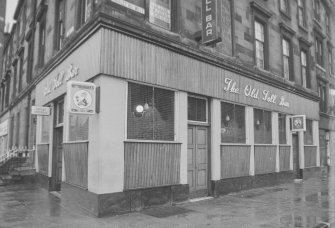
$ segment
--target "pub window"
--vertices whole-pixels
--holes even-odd
[[[65,0],[57,0],[56,3],[56,11],[55,16],[56,14],[56,21],[55,19],[56,24],[55,29],[56,27],[56,37],[55,35],[56,43],[56,50],[60,50],[62,47],[64,39],[65,38],[64,35],[65,28],[64,28],[65,10]]]
[[[128,104],[127,127],[127,138],[130,139],[155,140],[159,140],[174,141],[174,92],[167,90],[150,86],[132,83],[128,83]]]
[[[256,66],[260,68],[265,69],[265,25],[258,21],[256,19],[254,23],[255,31],[255,50]]]
[[[287,144],[286,133],[286,115],[284,114],[279,113],[278,116],[279,132],[279,144]]]
[[[203,98],[189,97],[188,98],[188,120],[191,121],[203,122],[207,122],[207,100]]]
[[[304,133],[304,144],[307,145],[313,145],[313,121],[311,120],[306,119],[306,131]]]
[[[70,142],[77,141],[86,141],[88,140],[89,124],[89,117],[88,115],[72,114],[73,113],[69,114],[69,140]]]
[[[272,144],[272,125],[271,112],[269,111],[262,110],[258,109],[254,109],[254,140],[256,144]]]
[[[306,25],[305,7],[305,0],[298,0],[298,21],[300,26],[305,27]]]
[[[50,131],[50,116],[41,116],[41,137],[40,142],[43,143],[49,143]]]
[[[315,38],[315,51],[316,61],[318,65],[323,66],[323,39],[321,37],[317,36]]]
[[[289,40],[285,38],[283,38],[282,41],[282,48],[283,66],[283,72],[284,78],[294,81],[292,79],[291,71],[292,65],[291,49],[291,45]]]
[[[246,138],[245,117],[245,107],[239,105],[222,102],[221,103],[221,142],[224,143],[246,143]]]

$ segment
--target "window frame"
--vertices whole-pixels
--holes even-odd
[[[321,5],[320,4],[320,0],[313,0],[313,9],[314,13],[313,16],[314,14],[314,19],[316,19],[319,23],[321,19],[320,14]]]
[[[176,112],[176,90],[164,87],[137,82],[132,81],[128,81],[127,86],[127,108],[126,113],[127,111],[126,124],[126,136],[125,134],[126,141],[138,141],[143,142],[141,141],[156,142],[175,142],[176,140],[176,125],[177,121]],[[173,106],[172,104],[173,112],[173,135],[172,139],[167,140],[163,139],[154,139],[154,137],[151,139],[133,138],[129,138],[129,132],[128,134],[129,124],[129,119],[128,121],[129,115],[129,107],[130,99],[131,99],[129,95],[130,88],[130,84],[140,85],[141,86],[145,86],[157,89],[168,91],[173,93]],[[153,94],[154,96],[154,91]]]
[[[324,67],[324,48],[323,39],[319,34],[315,33],[315,52],[316,64],[322,67]]]
[[[266,41],[265,36],[266,38],[266,25],[261,21],[256,18],[254,21],[254,41],[255,57],[254,55],[255,61],[255,65],[259,68],[263,69],[267,69],[266,59],[267,59]],[[260,59],[258,55],[257,53],[258,53],[257,47],[257,43],[263,44],[262,45],[262,49],[263,59],[261,59],[263,61],[263,65],[261,67],[258,63],[258,59]],[[256,24],[259,24],[263,30],[263,41],[256,38]]]
[[[279,9],[280,13],[284,15],[289,18],[290,18],[290,6],[289,2],[291,1],[285,0],[279,0]],[[285,8],[282,7],[286,6],[285,7]],[[286,4],[283,4],[284,3]]]
[[[283,77],[288,80],[293,81],[294,81],[293,75],[292,72],[293,65],[292,50],[292,44],[291,40],[287,39],[288,38],[284,36],[283,38],[282,36],[282,58],[283,68],[282,66],[283,72]],[[288,50],[284,50],[284,44],[285,42],[287,46],[288,44]],[[288,65],[287,64],[288,69],[285,69],[285,64],[286,60]],[[286,76],[286,71],[289,74],[287,75]],[[285,53],[286,52],[288,53]]]
[[[254,118],[253,124],[254,132],[254,144],[259,145],[273,145],[274,139],[272,133],[274,129],[273,127],[272,118],[272,113],[271,111],[258,108],[254,108],[253,110]],[[270,114],[271,133],[271,141],[270,143],[266,142],[264,142],[268,139],[264,137],[263,138],[264,141],[261,142],[257,141],[256,143],[256,133],[255,135],[256,130],[255,125],[261,125],[263,129],[264,129],[265,129],[264,114],[266,112]],[[257,121],[255,117],[255,113],[257,110],[262,112],[263,125],[260,121],[260,124],[257,124]],[[266,134],[266,130],[263,130],[262,133],[262,134]]]
[[[55,25],[54,48],[57,52],[58,51],[62,49],[65,37],[65,32],[66,8],[66,0],[56,0],[55,3]]]
[[[319,104],[320,112],[323,113],[327,113],[327,87],[325,83],[320,81],[318,81],[318,95],[320,99]]]
[[[193,95],[188,95],[188,97],[194,98],[198,99],[205,100],[206,104],[206,120],[205,122],[201,121],[190,120],[187,118],[188,123],[197,123],[208,124],[209,119],[208,116],[208,112],[209,114],[208,109],[209,105],[208,103],[208,99],[204,97]]]
[[[333,58],[333,54],[332,49],[331,47],[328,47],[328,71],[330,76],[333,76],[334,74],[333,62],[334,62]]]
[[[220,106],[221,116],[220,114],[221,125],[220,127],[221,131],[220,135],[221,141],[220,139],[221,144],[225,145],[236,144],[244,145],[247,144],[247,124],[246,117],[247,115],[246,110],[246,106],[239,104],[224,101],[220,101]],[[233,110],[234,118],[236,113],[235,108],[237,106],[243,107],[244,109],[244,142],[235,142],[237,141],[231,142],[223,142],[222,130],[223,121],[222,120],[222,105],[225,103],[231,105],[233,105],[234,109]]]
[[[306,11],[305,0],[298,0],[298,5],[297,9],[298,17],[298,25],[304,28],[306,27]],[[301,11],[302,18],[300,18],[300,13]],[[301,5],[299,3],[300,1]]]
[[[278,144],[281,145],[288,145],[287,135],[288,135],[287,127],[286,123],[287,117],[287,115],[283,113],[278,113]],[[285,131],[285,143],[281,143],[280,125],[280,120],[281,116],[284,120]]]
[[[313,124],[313,120],[309,119],[306,119],[306,131],[304,133],[304,145],[311,146],[315,145],[314,133]],[[306,137],[307,139],[306,135],[308,131],[308,130],[310,126],[312,131],[311,134],[312,143],[307,143],[306,141]]]
[[[19,70],[18,85],[18,93],[20,93],[22,91],[23,87],[23,74],[24,70],[23,72],[24,64],[24,50],[22,50],[19,55],[19,60],[20,66]]]
[[[38,58],[38,65],[40,68],[44,66],[45,62],[45,56],[46,32],[46,24],[45,15],[44,17],[39,23],[39,37]]]

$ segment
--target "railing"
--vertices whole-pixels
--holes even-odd
[[[28,149],[27,147],[14,147],[11,149],[7,151],[1,156],[0,157],[0,165],[4,163],[10,159],[16,157],[25,157],[29,158],[34,156],[33,155],[36,149],[34,145],[32,149]]]

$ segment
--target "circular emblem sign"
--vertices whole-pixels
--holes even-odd
[[[302,127],[302,119],[298,118],[297,117],[294,121],[294,123],[295,127],[300,128]]]
[[[84,90],[79,90],[75,92],[73,98],[74,104],[78,107],[82,109],[88,108],[91,105],[92,101],[92,97],[90,93]]]

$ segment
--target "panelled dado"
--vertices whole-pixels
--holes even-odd
[[[102,72],[107,74],[171,88],[218,98],[234,102],[263,108],[285,113],[296,114],[306,113],[311,119],[318,119],[318,113],[313,111],[318,109],[318,103],[282,89],[260,82],[219,67],[186,56],[122,34],[108,29],[102,29],[102,62]],[[125,59],[129,61],[122,61]]]

